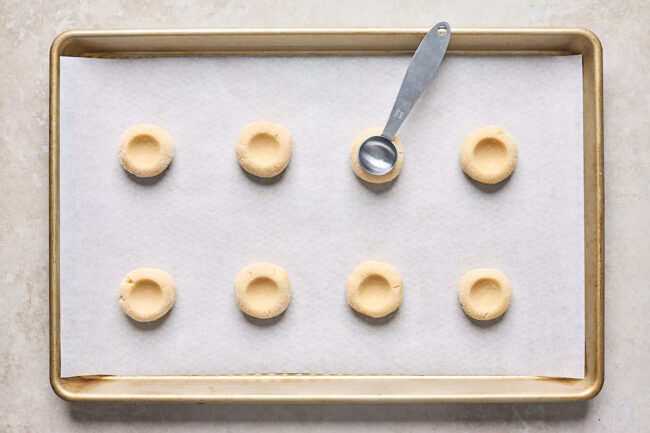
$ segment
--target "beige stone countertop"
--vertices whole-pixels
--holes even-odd
[[[650,94],[650,3],[643,0],[614,2],[605,0],[397,1],[230,1],[124,0],[120,1],[0,0],[0,297],[0,428],[1,432],[256,431],[355,431],[392,432],[415,431],[502,432],[513,431],[584,432],[650,432],[650,319]],[[48,58],[51,41],[62,31],[77,28],[272,27],[317,26],[429,26],[443,18],[455,26],[576,26],[589,28],[599,36],[604,50],[606,237],[606,302],[605,385],[599,396],[587,402],[560,404],[286,405],[232,405],[72,404],[59,399],[51,389],[48,378]]]

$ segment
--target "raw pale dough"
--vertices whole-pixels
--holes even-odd
[[[151,268],[139,268],[128,273],[120,285],[119,289],[120,305],[122,309],[128,316],[137,321],[142,322],[147,322],[155,320],[166,314],[173,306],[175,299],[175,287],[171,275],[159,269]]]
[[[398,136],[395,136],[393,140],[396,146],[398,153],[398,158],[395,165],[390,172],[383,175],[374,175],[365,171],[359,162],[358,155],[360,146],[368,137],[381,134],[383,129],[379,127],[373,127],[362,131],[355,139],[352,146],[350,156],[350,161],[353,171],[357,176],[365,181],[372,183],[383,183],[388,182],[396,178],[399,174],[403,165],[403,149],[401,141]]]
[[[371,317],[378,318],[383,317],[393,312],[400,306],[402,298],[402,281],[399,272],[390,264],[368,261],[359,265],[347,279],[346,295],[349,305],[358,312]]]
[[[474,180],[488,184],[494,184],[503,181],[512,173],[517,163],[518,154],[514,139],[502,129],[496,126],[489,126],[473,132],[466,137],[461,146],[460,160],[463,171]]]
[[[257,263],[245,267],[238,273],[235,283],[235,293],[238,306],[245,314],[262,319],[266,319],[274,317],[285,311],[289,304],[291,292],[289,278],[286,272],[280,267],[267,263]]]
[[[478,320],[489,320],[494,319],[500,316],[508,309],[512,294],[511,286],[508,279],[500,270],[496,269],[479,268],[470,271],[463,276],[460,282],[459,289],[459,298],[463,309],[468,316]]]
[[[155,125],[142,124],[138,124],[127,129],[122,136],[119,149],[119,155],[122,166],[129,172],[138,177],[152,177],[157,175],[164,171],[170,164],[174,156],[174,147],[168,134],[161,128]]]
[[[239,136],[236,148],[237,159],[242,168],[249,173],[262,178],[269,178],[280,174],[287,166],[291,158],[292,146],[292,140],[289,131],[280,125],[265,121],[258,121],[249,124],[244,127]]]

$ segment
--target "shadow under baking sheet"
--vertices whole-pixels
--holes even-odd
[[[286,431],[289,425],[299,426],[301,430],[309,430],[310,424],[321,429],[324,422],[332,424],[385,425],[389,424],[397,431],[407,431],[415,428],[414,424],[421,424],[422,428],[438,428],[448,424],[457,426],[458,421],[465,423],[463,428],[469,429],[469,425],[491,425],[496,430],[507,430],[506,425],[516,429],[540,427],[547,427],[555,421],[582,421],[590,411],[591,400],[584,402],[550,403],[475,403],[429,404],[316,404],[303,405],[281,404],[249,404],[225,405],[185,404],[181,405],[165,404],[128,404],[68,403],[68,412],[73,420],[80,423],[96,423],[119,424],[131,429],[137,424],[158,425],[191,423],[195,425],[204,423],[211,431],[216,425],[229,426],[237,424],[277,423],[278,428]]]

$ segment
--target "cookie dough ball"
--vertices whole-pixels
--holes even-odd
[[[141,322],[149,322],[158,319],[166,314],[173,306],[175,299],[175,287],[171,275],[159,269],[151,268],[139,268],[128,273],[122,282],[119,287],[120,306],[125,313],[134,320]]]
[[[459,298],[463,309],[467,315],[477,320],[489,320],[494,319],[502,315],[508,308],[510,303],[512,292],[510,283],[506,276],[498,269],[494,269],[479,268],[470,271],[463,276],[460,282],[459,289]]]
[[[402,298],[402,281],[399,272],[390,264],[368,261],[359,265],[347,279],[346,295],[349,305],[358,312],[374,318],[380,318],[388,315],[393,312],[400,306]]]
[[[356,175],[363,180],[372,183],[386,183],[396,178],[399,174],[403,165],[403,149],[401,141],[398,136],[395,136],[393,140],[396,146],[398,153],[398,158],[394,166],[391,171],[383,175],[374,175],[366,172],[360,164],[358,155],[361,144],[370,136],[380,135],[382,133],[383,129],[379,127],[373,127],[362,131],[355,139],[352,146],[350,156],[350,162],[353,170]]]
[[[474,180],[488,184],[494,184],[503,181],[512,173],[517,163],[518,157],[517,148],[513,138],[498,126],[489,126],[473,132],[466,137],[461,146],[460,161],[463,171]]]
[[[274,317],[285,311],[289,304],[291,293],[289,276],[281,267],[266,263],[257,263],[245,267],[238,274],[235,281],[235,293],[238,306],[247,315],[262,319],[266,319]]]
[[[155,125],[142,124],[138,124],[127,129],[122,136],[119,149],[119,155],[122,166],[129,172],[138,177],[153,177],[163,172],[170,164],[174,156],[174,148],[170,136],[161,128]]]
[[[280,125],[265,121],[258,121],[246,125],[241,132],[237,141],[236,152],[238,161],[242,168],[249,173],[262,178],[271,178],[283,172],[290,161],[292,149],[292,140],[289,131]]]

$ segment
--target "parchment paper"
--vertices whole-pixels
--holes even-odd
[[[352,141],[363,128],[384,125],[410,58],[405,56],[263,58],[231,57],[120,60],[61,58],[61,324],[63,376],[90,374],[200,374],[286,372],[341,373],[545,375],[582,378],[584,369],[584,308],[582,98],[581,57],[446,57],[439,72],[399,132],[406,151],[402,174],[391,186],[370,186],[355,178],[348,161]],[[512,177],[498,186],[477,185],[462,173],[458,162],[460,143],[469,132],[494,123],[512,134],[519,148],[519,163]],[[260,182],[245,174],[235,160],[235,141],[243,125],[255,120],[270,120],[284,125],[293,135],[293,156],[287,171],[274,182]],[[246,318],[234,301],[233,282],[238,270],[253,262],[272,262],[285,268],[292,282],[292,302],[284,315],[268,324]],[[403,305],[389,319],[370,321],[350,310],[344,295],[345,279],[365,259],[390,263],[400,271],[404,284]],[[123,314],[118,304],[118,285],[127,272],[137,267],[158,267],[174,275],[178,300],[169,315],[153,325],[140,325]],[[139,180],[124,172],[116,154],[122,132],[136,123],[155,123],[171,134],[177,154],[167,173],[153,180]],[[512,305],[502,319],[489,325],[476,324],[461,311],[457,296],[458,281],[465,272],[475,267],[497,267],[507,275],[513,287]]]

